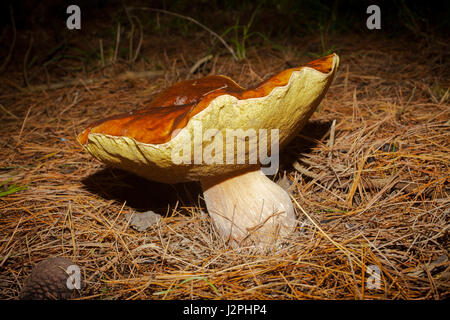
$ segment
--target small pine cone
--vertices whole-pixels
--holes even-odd
[[[54,300],[75,298],[77,291],[68,287],[67,280],[70,276],[66,271],[68,267],[75,264],[70,259],[59,257],[49,258],[38,263],[33,269],[30,276],[26,281],[23,289],[20,294],[19,298],[23,300]]]

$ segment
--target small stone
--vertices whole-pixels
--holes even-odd
[[[147,211],[142,213],[138,213],[128,214],[127,220],[132,228],[136,230],[136,231],[143,232],[159,222],[162,216],[152,211]]]

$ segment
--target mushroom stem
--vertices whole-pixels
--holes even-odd
[[[259,169],[246,171],[237,175],[211,178],[206,178],[201,181],[204,197],[208,211],[218,231],[225,241],[234,246],[239,246],[251,243],[264,247],[277,242],[277,240],[293,232],[296,225],[296,218],[292,203],[288,193],[282,188],[265,176],[263,172]]]

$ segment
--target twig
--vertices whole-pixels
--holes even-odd
[[[329,148],[333,148],[334,145],[335,135],[336,120],[335,118],[332,122],[330,130],[330,137],[328,142],[328,146]]]
[[[213,54],[212,56],[211,54],[204,57],[199,60],[193,65],[189,71],[190,74],[194,74],[200,66],[213,58]]]
[[[47,85],[48,84],[42,85],[38,85],[27,87],[24,91],[32,92],[46,90],[53,90],[71,86],[89,85],[94,83],[104,81],[108,79],[102,78],[95,78],[93,79],[89,79],[83,80],[79,79],[64,81]],[[116,79],[122,80],[126,80],[140,78],[154,78],[162,75],[165,73],[162,71],[154,71],[134,72],[128,71],[116,77]]]
[[[396,175],[392,176],[383,188],[368,202],[363,210],[358,214],[362,214],[370,208],[382,195],[394,185],[397,183],[395,181],[400,174],[403,170],[403,168],[399,170]]]
[[[328,142],[328,146],[330,149],[328,156],[330,162],[332,158],[333,149],[335,138],[336,118],[332,122],[331,128],[330,131],[330,137]]]
[[[400,118],[400,117],[406,108],[410,103],[412,99],[413,98],[415,93],[416,87],[414,87],[410,96],[406,104],[397,112],[396,117],[399,118]]]
[[[116,40],[115,48],[113,58],[113,63],[115,63],[117,59],[118,50],[120,41],[120,23],[118,23],[117,31]]]
[[[103,68],[105,65],[104,55],[103,44],[103,40],[101,39],[99,39],[100,53],[102,65]]]
[[[131,24],[131,30],[129,34],[129,62],[130,64],[134,63],[138,56],[143,40],[143,27],[140,21],[137,16],[131,15],[130,16],[129,9],[125,5],[123,1],[122,0],[122,5],[124,9],[130,24]],[[133,39],[135,27],[135,25],[133,21],[133,18],[135,18],[139,25],[140,34],[138,46],[137,45],[136,51],[133,56]]]
[[[133,38],[135,26],[129,13],[129,11],[127,7],[125,5],[123,0],[121,2],[127,17],[129,22],[131,25],[131,30],[129,34],[129,57],[128,59],[130,64],[132,63],[133,57]]]
[[[13,31],[13,40],[10,46],[8,54],[2,65],[0,67],[0,72],[4,71],[3,70],[9,62],[12,55],[12,53],[14,49],[16,41],[16,37],[17,31],[16,29],[12,5],[10,3],[9,9],[10,7],[10,14]]]
[[[357,257],[350,251],[342,245],[332,239],[310,216],[302,207],[295,198],[291,195],[290,197],[296,205],[308,219],[329,241],[339,249],[343,251],[348,257],[352,256],[354,260],[354,262],[355,260],[359,266],[361,263],[360,259]]]
[[[171,15],[187,20],[196,24],[204,29],[210,33],[218,39],[227,49],[231,54],[236,61],[238,61],[239,60],[234,51],[226,42],[223,38],[213,31],[207,27],[196,20],[188,16],[186,16],[173,12],[161,9],[152,8],[144,7],[128,7],[129,10],[146,10],[158,12],[166,14]]]
[[[143,41],[144,36],[143,27],[139,19],[135,16],[132,16],[135,18],[139,25],[140,32],[140,36],[138,45],[136,49],[135,54],[132,61],[134,63],[136,60],[140,52],[140,51]]]
[[[133,59],[133,42],[134,28],[135,30],[134,22],[133,24],[131,19],[131,31],[129,33],[129,57],[128,59],[130,64],[132,63]]]
[[[28,57],[32,47],[33,40],[33,36],[31,36],[28,49],[27,50],[25,54],[24,59],[23,65],[24,71],[23,69],[25,84],[26,82],[27,87],[30,87],[29,78],[28,80],[27,65]]]
[[[347,204],[347,205],[350,209],[352,207],[353,197],[355,193],[358,186],[363,168],[366,161],[366,157],[361,157],[361,158],[358,165],[358,171],[357,171],[355,176],[351,187],[346,200]]]
[[[1,109],[8,114],[14,118],[18,120],[19,118],[8,110],[1,104],[0,105],[0,109]]]
[[[296,160],[292,165],[294,169],[303,174],[313,179],[318,180],[320,179],[320,176],[308,170],[297,162]]]
[[[32,106],[29,107],[23,122],[18,136],[16,146],[18,146],[20,144],[21,140],[21,136],[27,120],[30,112],[32,108]]]

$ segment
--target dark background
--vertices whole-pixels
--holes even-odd
[[[202,23],[220,30],[221,24],[233,24],[238,15],[245,21],[259,5],[260,13],[254,24],[255,29],[262,31],[273,37],[287,37],[310,32],[312,28],[320,26],[329,28],[329,31],[336,32],[344,31],[365,32],[366,8],[373,3],[381,6],[382,16],[382,30],[391,35],[410,31],[411,33],[424,32],[448,33],[450,25],[449,10],[450,5],[448,1],[407,1],[403,0],[381,1],[367,1],[337,0],[333,1],[315,0],[277,0],[255,1],[236,0],[232,1],[197,0],[185,1],[123,1],[115,0],[109,1],[99,0],[77,1],[51,0],[44,1],[28,0],[17,1],[2,1],[0,25],[3,27],[10,24],[10,17],[8,6],[12,4],[18,30],[32,29],[38,27],[53,30],[57,34],[64,33],[66,10],[67,6],[73,4],[79,5],[82,11],[84,29],[88,29],[90,23],[97,21],[103,21],[107,23],[115,23],[127,17],[122,16],[123,4],[127,6],[142,6],[163,9],[181,13],[196,18],[201,18]]]
[[[237,24],[246,25],[255,13],[250,29],[259,33],[276,44],[282,45],[296,38],[312,34],[324,33],[328,36],[339,34],[351,34],[380,32],[387,38],[408,37],[412,40],[425,37],[439,37],[448,38],[450,28],[449,9],[450,1],[407,1],[403,0],[383,1],[362,1],[340,0],[331,1],[315,0],[283,0],[247,1],[243,0],[223,1],[200,0],[182,1],[104,1],[100,0],[78,1],[50,0],[45,1],[27,0],[2,1],[0,24],[1,31],[0,56],[6,55],[12,40],[10,6],[12,6],[17,33],[22,35],[17,39],[16,56],[28,46],[24,34],[45,30],[47,37],[34,40],[47,42],[40,44],[43,48],[50,47],[64,39],[71,41],[76,37],[102,36],[119,23],[127,24],[127,17],[123,6],[146,7],[162,9],[178,13],[194,18],[219,34],[223,34],[229,27]],[[199,26],[173,16],[158,16],[155,12],[138,10],[133,12],[141,20],[146,35],[157,33],[161,35],[181,33],[187,37],[202,30]],[[82,29],[75,34],[65,27],[67,16],[66,9],[69,4],[78,4],[81,9]],[[366,29],[367,7],[373,3],[381,7],[381,30],[370,30]],[[250,41],[257,42],[262,40],[262,36],[253,36]]]

